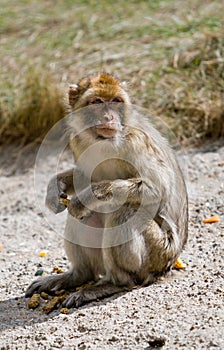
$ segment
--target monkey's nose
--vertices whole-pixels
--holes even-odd
[[[104,116],[105,123],[106,122],[108,122],[113,120],[114,119],[112,114],[108,113],[107,112]]]

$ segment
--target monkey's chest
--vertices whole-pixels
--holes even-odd
[[[126,179],[134,176],[136,172],[131,165],[127,164],[124,160],[121,159],[111,158],[100,163],[95,167],[91,178],[92,182],[97,182],[105,180]]]

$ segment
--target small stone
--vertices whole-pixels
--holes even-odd
[[[117,337],[113,335],[112,337],[108,339],[109,341],[113,342],[118,340],[118,338]]]
[[[166,339],[163,337],[157,337],[153,336],[152,338],[151,336],[151,339],[147,341],[149,345],[149,347],[145,348],[145,350],[153,348],[159,348],[165,345]]]
[[[44,270],[40,269],[35,272],[35,276],[42,276],[44,272]]]

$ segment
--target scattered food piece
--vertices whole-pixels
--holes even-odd
[[[44,306],[43,306],[42,310],[47,314],[48,314],[52,311],[57,308],[58,304],[59,305],[67,298],[68,294],[67,293],[65,294],[60,296],[56,296],[52,299]]]
[[[42,276],[44,272],[44,270],[40,269],[35,272],[35,276]]]
[[[37,308],[40,304],[40,298],[45,299],[45,304],[42,308],[43,311],[47,314],[48,314],[60,306],[67,297],[68,297],[69,293],[64,290],[61,290],[55,293],[59,294],[55,296],[49,300],[46,300],[50,297],[47,293],[43,292],[39,293],[41,294],[34,294],[30,299],[28,303],[28,307],[31,309],[33,309]],[[65,314],[69,313],[69,310],[66,308],[61,308],[60,312]]]
[[[47,255],[48,251],[46,250],[42,250],[44,251],[40,251],[39,254],[40,257],[45,257]]]
[[[205,218],[203,221],[203,223],[213,223],[221,221],[220,220],[219,216],[217,215],[215,215],[208,218]]]
[[[173,265],[173,268],[176,269],[184,269],[188,266],[180,259],[182,258],[177,258],[177,259]]]
[[[69,313],[69,309],[67,308],[62,308],[61,307],[60,312],[64,314],[68,314]]]
[[[53,267],[53,272],[58,273],[56,274],[60,274],[64,272],[64,270],[56,265]]]
[[[42,310],[47,314],[48,314],[55,309],[56,309],[56,308],[60,301],[60,297],[56,297],[58,296],[55,297],[48,302],[45,306],[43,306]]]
[[[39,306],[40,302],[40,294],[36,294],[38,293],[34,294],[33,294],[28,303],[28,308],[33,309],[37,308]]]
[[[60,296],[64,294],[65,292],[65,290],[58,290],[60,291],[56,291],[55,294],[56,296]]]
[[[95,281],[90,281],[90,282],[83,284],[75,289],[78,291],[82,289],[84,289],[89,286],[95,283],[93,282]]]
[[[40,296],[42,296],[40,297],[46,300],[49,298],[49,295],[45,292],[41,292]]]
[[[59,201],[60,201],[60,203],[66,206],[67,208],[70,202],[70,200],[66,198],[61,197]]]

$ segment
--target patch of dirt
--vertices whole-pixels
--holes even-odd
[[[28,308],[24,292],[34,277],[37,270],[43,269],[46,274],[51,274],[55,265],[66,270],[69,265],[64,253],[62,236],[56,233],[45,219],[36,202],[37,195],[34,191],[34,173],[31,168],[27,172],[8,176],[4,165],[8,150],[1,154],[0,189],[1,196],[0,207],[0,262],[0,349],[93,349],[151,349],[153,345],[159,343],[163,349],[215,349],[223,349],[224,340],[223,333],[224,309],[223,305],[224,287],[223,259],[224,225],[223,207],[224,189],[224,145],[216,144],[209,144],[200,149],[187,151],[178,155],[181,164],[183,165],[188,188],[190,205],[190,222],[188,243],[181,257],[187,265],[187,270],[173,279],[164,281],[101,301],[91,303],[78,309],[71,309],[68,314],[61,314],[57,309],[47,316],[39,309],[33,310]],[[221,222],[203,225],[202,220],[212,215],[220,215]],[[43,178],[47,184],[52,165],[47,161]],[[44,249],[49,253],[44,257],[40,257],[38,253]],[[58,228],[62,232],[64,223],[62,221]],[[63,163],[66,169],[68,160]]]

